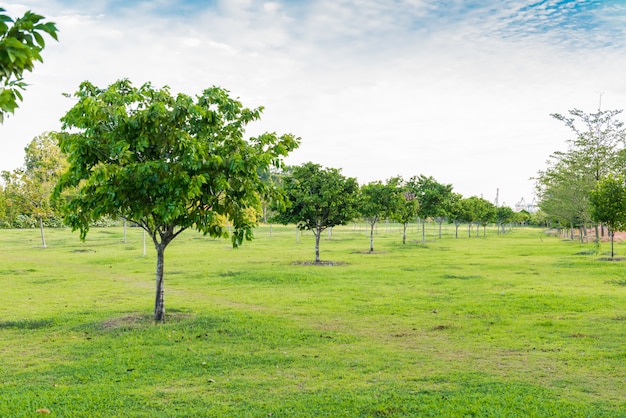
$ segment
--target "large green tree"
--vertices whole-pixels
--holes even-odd
[[[596,186],[590,195],[590,200],[592,207],[591,216],[597,222],[601,222],[607,226],[610,239],[611,249],[611,258],[614,258],[614,236],[616,231],[624,230],[626,227],[626,180],[622,175],[618,176],[608,175],[597,182]]]
[[[64,132],[60,134],[60,148],[68,156],[69,168],[58,184],[57,192],[76,187],[77,191],[68,202],[66,222],[81,233],[84,240],[92,221],[104,216],[122,217],[142,227],[152,238],[157,254],[154,321],[164,321],[164,252],[169,243],[185,230],[192,228],[214,237],[228,237],[224,217],[230,222],[233,246],[239,246],[244,239],[251,239],[256,220],[249,209],[260,207],[260,196],[268,190],[259,173],[281,164],[281,159],[298,146],[300,140],[292,135],[279,136],[274,133],[266,133],[248,139],[244,137],[246,126],[261,117],[262,108],[250,109],[243,107],[241,102],[230,97],[228,91],[218,87],[209,88],[194,98],[184,94],[172,95],[167,87],[156,89],[149,83],[136,88],[127,80],[119,80],[105,89],[84,81],[74,96],[77,102],[62,119]]]
[[[21,17],[15,20],[3,13],[6,9],[0,8],[0,123],[2,123],[5,114],[13,113],[22,97],[21,91],[25,89],[26,84],[23,80],[23,71],[32,71],[36,61],[42,62],[41,52],[45,46],[44,33],[57,40],[57,28],[53,22],[42,22],[43,16],[28,11]]]
[[[390,219],[404,200],[399,187],[397,178],[393,178],[384,183],[380,181],[371,182],[361,187],[361,198],[359,204],[359,211],[361,215],[370,224],[370,252],[374,252],[374,230],[377,223],[381,220]]]
[[[282,185],[286,204],[273,219],[282,224],[294,223],[301,230],[311,230],[315,237],[315,262],[320,264],[320,237],[326,229],[345,224],[357,216],[357,210],[359,186],[356,179],[343,176],[338,168],[323,168],[319,165],[309,162],[299,166],[292,167],[290,171],[283,176]]]

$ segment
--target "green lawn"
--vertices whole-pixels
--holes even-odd
[[[489,229],[486,237],[467,238],[467,229],[455,240],[453,226],[444,231],[444,238],[437,240],[433,225],[428,226],[426,243],[416,242],[422,233],[413,226],[408,244],[402,245],[398,226],[379,226],[375,241],[376,252],[368,254],[369,240],[364,225],[335,228],[331,240],[323,237],[320,257],[332,265],[312,265],[314,240],[310,233],[297,234],[294,226],[263,226],[256,231],[256,239],[235,250],[228,240],[214,240],[188,230],[166,249],[165,272],[166,324],[153,325],[155,252],[150,243],[144,259],[141,230],[130,228],[124,244],[122,228],[92,229],[84,243],[68,230],[47,230],[48,249],[40,249],[37,230],[0,230],[0,417],[33,417],[39,410],[60,417],[170,417],[174,416],[327,417],[425,416],[430,417],[626,417],[626,262],[601,261],[592,244],[583,245],[548,236],[538,229],[516,229],[502,236]],[[626,254],[626,244],[616,244],[616,254]]]

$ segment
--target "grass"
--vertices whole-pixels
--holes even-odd
[[[141,231],[130,228],[125,244],[121,228],[93,229],[84,243],[68,230],[47,230],[48,249],[39,249],[36,230],[1,230],[0,239],[0,416],[29,417],[44,409],[58,417],[169,417],[173,416],[316,417],[457,416],[626,417],[626,263],[607,262],[588,245],[552,238],[535,229],[517,229],[505,235],[453,238],[454,228],[447,229],[440,241],[429,228],[426,243],[411,241],[402,246],[398,227],[380,225],[375,240],[376,251],[370,255],[366,228],[352,225],[336,229],[321,245],[321,257],[332,265],[313,266],[313,235],[296,235],[294,227],[260,227],[255,240],[234,251],[227,240],[215,240],[187,231],[166,250],[166,324],[152,324],[155,259],[152,247],[143,258]],[[616,244],[618,254],[626,252],[625,244]],[[421,237],[421,231],[412,230],[411,240]]]

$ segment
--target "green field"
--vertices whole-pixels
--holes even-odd
[[[166,324],[153,324],[155,252],[149,242],[147,256],[143,257],[141,230],[129,228],[125,244],[122,228],[92,229],[84,243],[68,230],[47,230],[48,249],[40,249],[37,230],[0,230],[0,417],[33,417],[38,411],[61,417],[210,417],[214,416],[275,417],[559,417],[626,417],[626,262],[605,262],[592,244],[562,241],[537,229],[515,229],[503,236],[490,229],[486,236],[468,238],[466,229],[454,240],[451,226],[440,241],[429,224],[426,244],[415,241],[422,235],[413,226],[409,243],[402,245],[398,227],[381,225],[375,237],[375,253],[367,253],[369,242],[365,226],[349,226],[334,229],[332,239],[322,238],[321,257],[328,265],[312,265],[314,237],[309,233],[297,235],[294,226],[263,226],[255,232],[256,239],[235,250],[228,240],[214,240],[188,230],[166,250],[165,271]],[[617,255],[626,253],[626,244],[616,244]]]

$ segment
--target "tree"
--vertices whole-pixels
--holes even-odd
[[[483,198],[474,198],[474,211],[475,220],[477,224],[483,226],[483,236],[486,236],[486,226],[494,221],[495,213],[495,206],[489,201]],[[478,229],[477,234],[478,236]]]
[[[419,215],[424,221],[428,218],[434,218],[439,224],[439,238],[441,238],[441,224],[448,214],[449,206],[448,202],[452,193],[452,185],[439,183],[432,177],[421,176],[412,177],[409,181],[409,185],[412,191],[415,195],[419,203]],[[423,221],[422,226],[422,241],[425,241],[425,225]]]
[[[185,230],[192,228],[214,237],[227,237],[229,233],[222,220],[227,219],[230,225],[232,244],[235,248],[251,238],[256,219],[248,209],[260,207],[260,196],[267,188],[258,173],[281,164],[281,159],[299,145],[299,139],[291,135],[278,136],[274,133],[266,133],[248,139],[244,138],[245,126],[261,117],[262,108],[245,109],[239,101],[231,98],[227,90],[217,87],[208,88],[195,98],[182,94],[173,96],[167,87],[156,89],[148,83],[136,88],[127,80],[120,80],[102,90],[88,82],[83,82],[74,96],[78,101],[62,119],[64,132],[60,133],[60,148],[68,157],[70,167],[57,186],[56,194],[75,186],[78,192],[68,201],[66,221],[84,239],[92,222],[104,216],[121,217],[142,227],[153,240],[157,255],[154,321],[164,321],[164,252],[169,243]]]
[[[403,225],[403,234],[402,243],[406,245],[406,233],[408,225],[410,222],[415,220],[419,209],[419,203],[415,196],[402,178],[397,176],[394,180],[400,189],[401,197],[392,215],[392,218]]]
[[[610,175],[598,181],[594,190],[592,190],[590,197],[592,208],[591,214],[594,221],[603,223],[607,226],[611,245],[611,258],[614,258],[614,236],[616,231],[623,230],[626,226],[626,179],[622,176],[617,176]]]
[[[500,231],[504,234],[506,232],[505,225],[514,221],[515,217],[515,213],[510,207],[506,206],[500,206],[495,209],[495,220],[498,227],[498,235]]]
[[[596,182],[607,175],[623,172],[626,167],[625,149],[626,133],[623,122],[616,118],[623,112],[619,110],[599,110],[589,114],[577,109],[569,110],[569,116],[554,113],[551,116],[565,124],[575,135],[574,139],[567,140],[568,150],[564,152],[557,151],[550,156],[548,170],[540,171],[537,180],[537,193],[540,198],[539,206],[547,215],[564,222],[573,228],[577,225],[581,230],[581,241],[583,237],[583,230],[590,219],[590,205],[588,197]],[[599,242],[599,228],[596,224],[596,242]]]
[[[274,221],[284,224],[292,223],[296,224],[299,230],[311,230],[315,237],[315,262],[320,264],[320,237],[324,230],[340,225],[344,225],[357,215],[358,196],[359,188],[356,179],[343,176],[338,168],[323,168],[319,165],[309,162],[299,166],[293,167],[290,173],[286,173],[283,178],[283,188],[286,204],[274,218]]]
[[[452,193],[449,200],[450,203],[449,208],[449,215],[453,222],[455,226],[455,238],[459,239],[458,238],[458,229],[462,223],[466,223],[471,224],[472,220],[471,209],[466,199],[463,198],[461,194],[456,193]]]
[[[397,182],[397,178],[392,178],[384,184],[379,181],[369,183],[361,187],[361,198],[359,204],[359,209],[360,213],[370,225],[370,252],[374,252],[374,229],[376,224],[382,219],[389,219],[397,209],[403,198],[399,191]]]
[[[42,23],[43,16],[27,11],[22,17],[15,20],[2,13],[6,10],[0,7],[0,123],[2,123],[5,114],[12,113],[18,106],[18,101],[22,100],[21,90],[25,90],[26,84],[23,80],[23,71],[33,71],[35,61],[42,62],[41,52],[45,46],[44,33],[57,40],[57,28],[53,22]]]
[[[52,200],[53,190],[58,180],[67,167],[67,160],[58,147],[54,133],[45,133],[34,138],[25,149],[25,166],[10,173],[5,173],[3,177],[6,183],[7,194],[13,205],[18,208],[21,214],[34,217],[39,225],[41,237],[42,247],[46,249],[46,244],[44,232],[44,220],[53,217],[58,211],[60,202]]]

